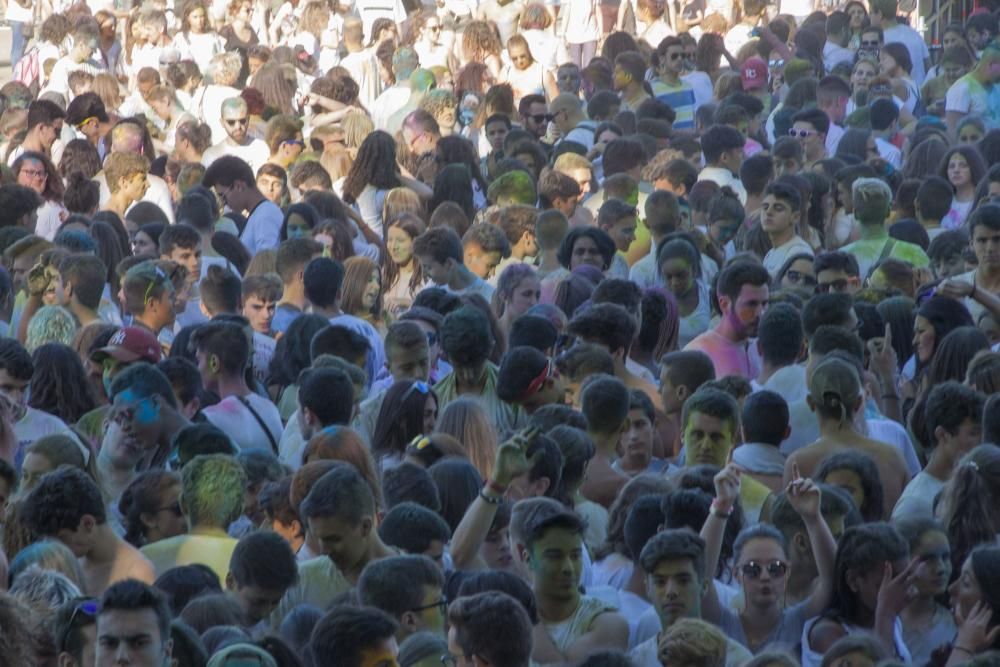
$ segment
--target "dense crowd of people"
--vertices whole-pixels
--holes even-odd
[[[489,0],[221,1],[5,0],[13,71],[0,94],[0,667],[437,667],[852,667],[1000,665],[1000,5],[990,0],[958,24],[926,23],[913,3],[731,0]]]

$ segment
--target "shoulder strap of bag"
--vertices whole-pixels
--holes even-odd
[[[886,242],[879,257],[874,264],[870,267],[865,279],[866,283],[868,281],[875,270],[883,261],[890,257],[896,243],[896,239],[891,237]]]
[[[273,435],[262,418],[245,397],[237,396],[237,400],[250,412],[266,435],[269,441],[275,455],[278,456],[279,452],[278,445]]]

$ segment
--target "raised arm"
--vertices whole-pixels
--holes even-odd
[[[529,471],[545,452],[541,448],[529,458],[525,453],[539,430],[530,428],[517,433],[497,450],[493,478],[489,480],[466,512],[454,533],[450,545],[450,553],[456,570],[469,569],[482,569],[484,565],[479,557],[479,551],[488,534],[499,505],[507,488],[513,479]]]
[[[808,604],[806,618],[819,615],[828,606],[833,590],[834,566],[836,551],[836,541],[821,514],[821,490],[812,480],[801,477],[797,465],[793,465],[793,479],[785,489],[790,503],[804,521],[817,566],[818,574],[818,582],[813,592],[807,599]]]
[[[705,564],[706,572],[702,574],[706,583],[702,600],[702,615],[705,621],[718,624],[721,616],[721,608],[714,582],[714,573],[717,569],[721,551],[726,525],[739,496],[741,487],[740,470],[735,464],[730,463],[714,477],[716,493],[711,509],[700,534],[705,543]]]

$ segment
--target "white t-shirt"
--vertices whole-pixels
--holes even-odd
[[[163,179],[152,174],[147,174],[148,188],[140,201],[155,203],[164,213],[172,225],[174,222],[174,210],[169,188]],[[100,189],[100,204],[103,209],[112,196],[103,170],[92,179],[98,182]]]
[[[946,482],[937,479],[925,471],[921,471],[908,483],[892,511],[891,519],[894,523],[900,520],[934,517],[934,500],[944,487]]]
[[[918,87],[922,85],[926,77],[925,62],[930,59],[929,50],[925,41],[914,29],[908,26],[899,24],[883,30],[885,44],[896,42],[904,44],[910,53],[912,64],[911,76],[914,82]]]
[[[802,238],[796,235],[783,244],[768,251],[763,260],[763,264],[772,278],[776,278],[778,273],[790,256],[804,253],[813,256],[813,250]]]
[[[277,408],[270,400],[252,393],[243,397],[263,421],[273,438],[274,446],[257,419],[238,397],[230,396],[225,398],[217,404],[203,409],[202,413],[211,423],[227,434],[241,450],[260,449],[273,452],[282,435],[282,422]]]
[[[255,175],[261,166],[268,161],[270,154],[267,144],[261,139],[252,138],[246,145],[233,145],[228,139],[211,146],[203,153],[202,163],[206,168],[217,159],[226,155],[233,155],[242,159],[249,164]]]

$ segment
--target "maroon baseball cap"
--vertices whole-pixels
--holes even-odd
[[[96,363],[102,363],[106,358],[110,357],[125,363],[144,361],[154,364],[161,360],[162,349],[155,335],[150,330],[139,327],[124,327],[115,332],[108,342],[108,345],[93,352],[90,359]]]
[[[744,90],[752,90],[766,87],[768,83],[768,65],[762,58],[754,56],[746,60],[740,68],[740,72],[742,84]]]

